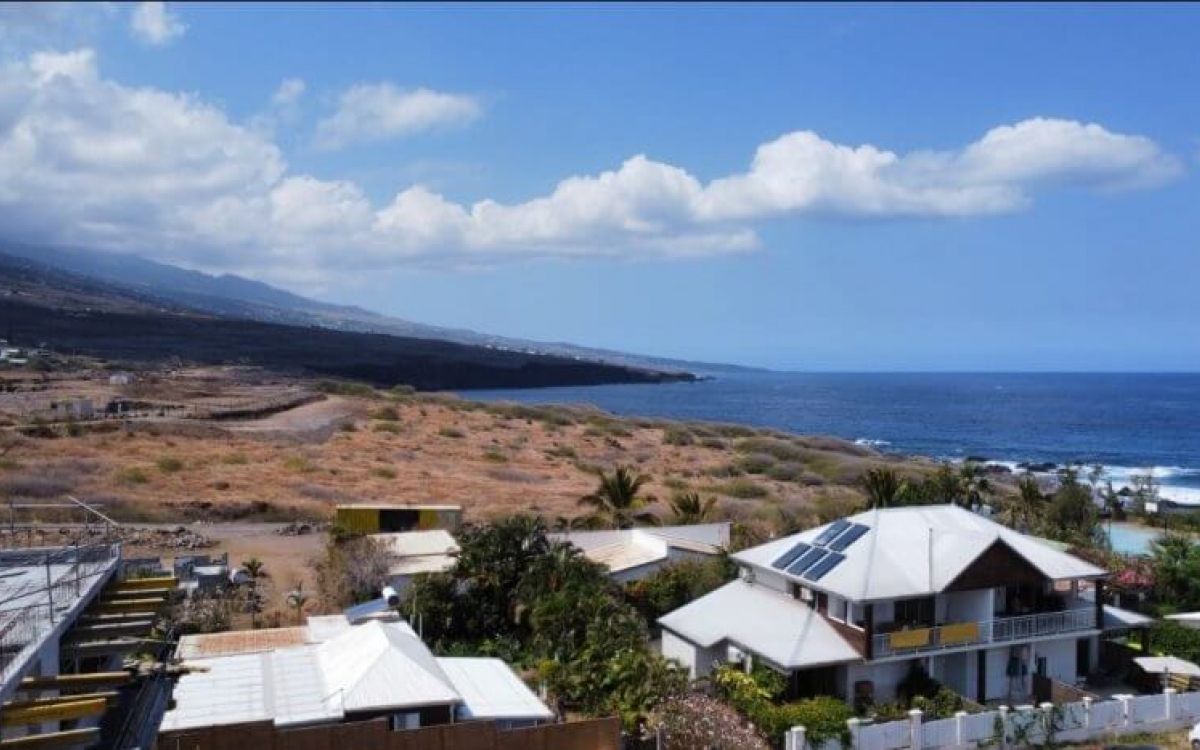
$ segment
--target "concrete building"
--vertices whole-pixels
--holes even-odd
[[[1083,560],[957,506],[943,505],[873,510],[734,554],[741,578],[661,618],[663,654],[684,664],[694,677],[708,673],[717,663],[762,664],[787,675],[791,695],[830,694],[849,700],[891,700],[904,677],[918,668],[962,695],[981,701],[1028,701],[1034,673],[1071,684],[1097,667],[1100,634],[1106,626],[1136,628],[1119,611],[1099,605],[1107,572]]]
[[[117,690],[133,682],[133,675],[122,669],[124,657],[140,647],[152,628],[156,612],[174,586],[173,578],[122,580],[119,543],[102,542],[68,547],[0,550],[0,732],[0,745],[19,740],[25,745],[51,747],[89,746],[103,739],[102,727],[112,712],[130,707]]]

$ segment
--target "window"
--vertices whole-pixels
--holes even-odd
[[[894,622],[897,627],[930,627],[934,625],[935,617],[935,602],[934,597],[923,597],[913,599],[899,600],[894,603]]]
[[[395,731],[412,729],[416,729],[420,727],[420,716],[419,712],[395,713],[390,718],[391,729]]]

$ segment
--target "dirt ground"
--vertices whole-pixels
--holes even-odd
[[[130,522],[262,522],[331,519],[334,505],[349,502],[437,503],[462,505],[468,520],[526,511],[553,518],[580,516],[579,498],[596,487],[596,471],[624,464],[650,477],[644,491],[654,512],[669,517],[668,499],[685,490],[716,498],[719,517],[771,526],[784,514],[812,519],[823,503],[847,511],[861,499],[856,480],[867,467],[889,461],[908,473],[928,470],[919,463],[888,458],[841,440],[780,434],[727,425],[685,424],[653,419],[621,419],[587,407],[541,407],[476,403],[445,395],[377,391],[361,386],[342,386],[321,400],[254,419],[157,418],[95,421],[52,426],[53,436],[19,436],[28,426],[18,409],[7,409],[15,394],[0,392],[0,419],[9,420],[5,439],[17,442],[0,448],[0,496],[49,499],[70,495],[97,503],[118,520]],[[246,368],[200,368],[158,373],[113,387],[106,373],[50,378],[36,394],[43,399],[79,392],[88,383],[97,395],[114,389],[181,406],[264,403],[300,391],[331,390],[327,383],[284,378]],[[235,532],[228,540],[238,555],[246,547]],[[256,544],[288,546],[289,542],[254,538]],[[283,558],[283,574],[296,566]]]
[[[176,551],[128,546],[124,552],[127,557],[161,557],[168,562],[176,555],[228,553],[230,565],[235,567],[252,557],[256,557],[263,562],[268,578],[262,589],[268,596],[267,609],[282,608],[287,593],[301,583],[306,591],[316,594],[316,587],[313,571],[313,561],[318,558],[328,538],[327,533],[317,532],[301,535],[283,535],[278,532],[287,524],[273,523],[220,523],[216,524],[198,522],[186,525],[188,529],[206,537],[215,543],[213,547],[196,550]]]

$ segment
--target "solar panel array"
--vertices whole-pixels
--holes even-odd
[[[845,551],[868,531],[868,527],[863,525],[844,520],[840,520],[833,523],[819,534],[811,543],[799,542],[771,563],[773,567],[809,581],[818,581],[836,567],[846,558]]]

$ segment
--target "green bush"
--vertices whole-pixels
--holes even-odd
[[[393,406],[385,406],[378,409],[372,413],[372,417],[377,420],[393,422],[400,419],[399,411]]]
[[[683,446],[692,445],[695,441],[693,433],[689,430],[683,427],[671,425],[663,429],[663,442],[668,445]]]
[[[801,725],[806,728],[809,741],[815,746],[831,739],[841,740],[845,745],[848,741],[848,721],[853,715],[852,708],[838,697],[820,696],[793,702],[779,704],[774,702],[783,692],[786,682],[783,676],[759,666],[751,676],[734,667],[725,665],[713,673],[713,681],[722,696],[765,734],[768,739],[777,742],[791,727]]]
[[[302,456],[293,456],[284,460],[284,466],[289,470],[298,473],[310,473],[316,470],[316,466],[308,459]]]
[[[545,456],[552,458],[556,458],[573,459],[577,458],[577,452],[572,446],[556,445],[545,451]]]
[[[117,471],[116,477],[119,482],[130,484],[144,484],[148,482],[149,478],[145,470],[139,467],[125,467]]]
[[[374,397],[377,392],[372,386],[363,383],[333,380],[321,380],[316,383],[314,387],[317,391],[325,394],[358,397]]]
[[[400,424],[393,421],[381,421],[375,423],[373,426],[373,431],[378,432],[392,434],[400,434],[402,431]]]
[[[757,453],[744,456],[738,462],[738,467],[748,474],[764,474],[775,465],[776,461],[774,457],[768,454]]]
[[[792,443],[782,439],[763,437],[754,437],[739,441],[735,446],[738,451],[745,453],[767,454],[779,461],[803,461],[805,454],[803,450]]]
[[[483,458],[487,461],[495,463],[508,463],[508,456],[501,451],[493,448],[486,450],[483,454]]]
[[[772,465],[765,473],[770,478],[778,481],[793,482],[800,480],[805,477],[805,470],[803,466],[794,462],[785,462]]]
[[[154,463],[163,474],[174,474],[175,472],[183,470],[183,462],[173,456],[164,456]]]
[[[227,454],[221,458],[221,462],[228,465],[245,465],[249,463],[248,458],[244,453],[238,452]]]
[[[461,439],[466,437],[466,433],[460,429],[455,427],[444,427],[438,430],[439,435],[446,438],[457,439]]]

